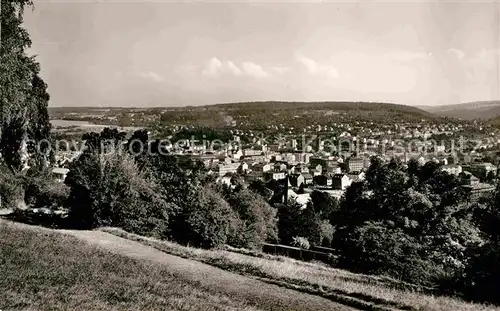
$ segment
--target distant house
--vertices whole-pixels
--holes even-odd
[[[468,154],[463,154],[462,156],[461,154],[460,161],[462,161],[464,163],[471,163],[472,161],[472,156]]]
[[[240,166],[240,168],[243,172],[247,172],[249,169],[249,165],[247,163],[243,162],[242,162]]]
[[[204,154],[200,155],[197,155],[193,156],[193,158],[199,160],[204,164],[206,168],[208,168],[212,166],[214,162],[218,161],[216,158],[216,156],[212,154]]]
[[[270,164],[254,163],[251,167],[252,171],[266,172],[271,170],[271,166]]]
[[[347,161],[347,165],[350,172],[361,172],[364,168],[364,160],[363,158],[355,157],[349,157]]]
[[[287,171],[287,166],[286,164],[281,162],[277,162],[276,164],[275,162],[274,169],[276,171]]]
[[[346,174],[335,174],[333,177],[332,183],[333,189],[342,190],[344,190],[351,185],[352,181]]]
[[[229,173],[236,173],[240,164],[240,163],[236,162],[238,163],[221,163],[217,165],[215,171],[216,169],[217,174],[222,177]]]
[[[319,175],[314,177],[314,183],[316,186],[323,187],[332,187],[332,179],[325,175]]]
[[[365,178],[365,173],[363,172],[351,172],[353,173],[346,174],[349,179],[351,179],[352,182],[359,182],[364,180]]]
[[[246,157],[258,156],[262,155],[262,150],[246,149],[244,149],[242,153],[243,153],[243,157],[248,158]]]
[[[325,172],[323,173],[330,174],[337,174],[341,173],[341,168],[339,164],[337,163],[335,164],[326,166],[325,168]]]
[[[244,176],[245,180],[250,183],[251,182],[259,180],[264,180],[263,172],[261,171],[252,171],[250,172]]]
[[[279,172],[267,171],[269,172],[264,172],[264,181],[276,180],[280,180],[285,178],[286,176],[285,172]]]
[[[305,209],[310,199],[310,194],[308,193],[302,194],[298,194],[291,190],[288,190],[288,194],[287,192],[289,202],[292,200],[299,204],[301,207],[301,209]]]
[[[300,164],[293,166],[291,169],[291,173],[296,174],[304,173],[308,173],[309,171],[309,170],[306,166],[302,164]]]
[[[446,172],[453,175],[457,175],[458,176],[461,172],[462,174],[462,166],[454,164],[447,164],[449,165],[444,165],[441,167],[441,171],[445,171]]]
[[[264,166],[263,164],[262,171],[265,172],[271,171],[272,167],[270,164],[265,164]]]
[[[69,170],[70,169],[57,167],[52,169],[52,174],[56,179],[56,181],[60,182],[64,182],[64,181],[66,177],[69,172]]]
[[[326,166],[326,162],[327,160],[321,157],[317,157],[318,156],[314,157],[310,157],[309,162],[311,166],[312,167],[316,167],[317,165]]]
[[[481,179],[486,179],[486,178],[491,171],[494,174],[496,174],[497,170],[496,166],[488,162],[483,162],[481,163],[476,163],[472,164],[466,168],[470,171],[470,172]]]
[[[465,171],[459,175],[461,176],[463,183],[463,188],[468,191],[469,195],[470,195],[470,199],[474,201],[491,193],[495,190],[495,186],[490,184],[482,183],[480,182],[479,178],[478,178],[469,172]]]
[[[463,171],[460,175],[463,184],[467,186],[474,186],[480,183],[479,178],[478,178],[471,173],[467,171]]]
[[[304,176],[303,177],[305,186],[306,185],[311,185],[313,182],[313,175],[312,175],[309,173],[304,173],[300,175]]]
[[[314,176],[321,175],[323,172],[322,173],[323,167],[322,165],[315,165],[317,166],[313,166],[310,171],[313,175]]]
[[[442,153],[445,152],[445,146],[443,145],[437,145],[436,147],[435,145],[434,151],[438,153]]]
[[[224,177],[220,177],[218,180],[219,183],[229,186],[231,186],[231,182],[232,178],[231,176],[222,176]]]
[[[304,185],[304,177],[302,174],[298,173],[293,173],[289,175],[289,181],[292,187],[300,187],[303,183]]]

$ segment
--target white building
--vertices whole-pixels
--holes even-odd
[[[52,173],[52,174],[56,179],[59,182],[64,182],[65,179],[69,171],[69,169],[56,167],[57,168],[53,168]]]
[[[445,171],[449,173],[449,174],[456,175],[460,175],[458,174],[462,173],[462,166],[458,165],[451,164],[449,165],[443,165],[441,168],[442,171]]]

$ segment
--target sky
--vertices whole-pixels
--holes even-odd
[[[215,1],[208,2],[136,1],[36,0],[34,9],[25,13],[25,26],[31,34],[33,45],[29,53],[36,54],[51,96],[50,106],[117,106],[130,107],[199,105],[229,102],[272,100],[295,101],[379,101],[410,105],[437,105],[500,99],[500,0],[485,2],[469,1],[451,2],[447,1],[391,2],[368,1],[316,2]]]

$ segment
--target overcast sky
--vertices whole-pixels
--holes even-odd
[[[500,2],[392,2],[346,1],[333,3],[225,2],[188,3],[160,1],[49,1],[37,0],[34,11],[26,12],[25,23],[33,39],[32,52],[38,55],[43,77],[49,85],[52,106],[175,106],[209,104],[221,102],[262,100],[317,100],[382,101],[413,105],[453,104],[470,101],[499,99],[500,45]]]

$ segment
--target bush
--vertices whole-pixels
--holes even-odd
[[[16,175],[4,165],[0,165],[0,204],[1,202],[0,208],[14,208],[18,206],[20,202],[23,198],[23,187],[22,182],[17,175]]]
[[[498,288],[500,288],[500,268],[499,264],[500,260],[500,243],[496,242],[492,242],[485,245],[476,251],[465,271],[464,283],[465,287],[465,296],[469,299],[477,301],[486,301],[497,304],[500,304],[500,297],[498,294]]]
[[[310,248],[310,244],[308,240],[306,238],[302,237],[294,237],[292,243],[293,246],[298,247],[304,249],[308,249]]]
[[[341,252],[338,262],[339,267],[362,273],[392,276],[396,278],[407,280],[413,283],[428,285],[432,285],[437,280],[442,279],[444,272],[442,268],[422,255],[425,251],[422,246],[416,239],[408,235],[402,230],[387,223],[375,222],[367,222],[350,234],[346,235],[339,231],[343,238],[339,243]]]
[[[228,187],[222,191],[225,195],[227,201],[233,210],[237,219],[233,220],[228,242],[232,246],[240,248],[256,249],[260,249],[263,243],[267,241],[273,243],[277,241],[276,212],[264,199],[255,193],[245,188],[240,188],[232,189]]]
[[[326,247],[330,247],[332,243],[334,233],[334,229],[330,222],[327,220],[323,220],[320,225],[320,239],[321,245]]]
[[[40,193],[35,203],[35,207],[46,207],[54,209],[58,209],[64,206],[65,202],[69,195],[70,190],[69,187],[62,183],[58,182],[50,182],[42,188]]]
[[[71,189],[67,204],[69,211],[69,223],[76,228],[93,228],[103,226],[116,226],[135,233],[145,235],[150,235],[161,238],[167,235],[170,216],[175,212],[175,206],[167,203],[161,189],[157,184],[155,180],[139,169],[130,155],[117,151],[110,154],[102,154],[92,151],[88,151],[72,164],[65,182]]]
[[[43,207],[53,209],[59,209],[64,206],[65,202],[69,195],[69,187],[63,183],[55,181],[47,170],[45,171],[39,172],[34,175],[28,175],[23,177],[24,197],[26,204],[31,207],[36,208]]]
[[[171,230],[172,238],[178,242],[184,244],[188,244],[196,247],[209,248],[221,246],[226,244],[231,228],[234,224],[234,220],[238,218],[233,212],[231,208],[216,191],[210,188],[204,188],[199,191],[197,197],[194,198],[190,205],[187,205],[181,213],[176,218]]]

